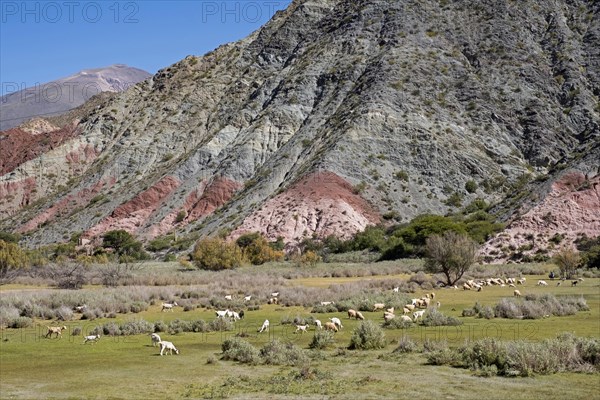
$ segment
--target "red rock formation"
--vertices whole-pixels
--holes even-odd
[[[5,131],[0,133],[0,176],[12,171],[24,162],[31,160],[49,151],[58,147],[74,137],[78,136],[80,133],[75,124],[49,132],[32,133],[22,129],[16,128]]]
[[[88,204],[94,196],[100,192],[107,184],[110,185],[114,184],[114,180],[110,182],[101,181],[88,188],[86,188],[78,192],[74,195],[70,195],[59,201],[18,228],[17,231],[21,233],[27,232],[35,229],[42,224],[57,217],[68,215],[71,212],[77,207],[84,206]]]
[[[532,256],[540,251],[547,255],[551,255],[563,247],[573,247],[573,241],[584,234],[591,238],[600,235],[600,175],[589,179],[579,172],[572,172],[562,176],[559,180],[553,183],[550,191],[543,201],[513,222],[507,229],[488,242],[482,250],[482,254],[491,258],[495,262],[504,262],[508,259],[507,248],[514,251],[520,249],[524,254]],[[563,237],[561,244],[552,243],[549,239],[558,234]]]
[[[166,176],[150,188],[139,194],[129,201],[116,208],[111,215],[104,219],[100,223],[84,233],[83,237],[96,237],[110,230],[123,229],[131,233],[135,233],[147,220],[150,216],[159,206],[181,183],[177,178],[170,176]]]
[[[240,227],[233,232],[230,238],[234,239],[245,233],[258,231],[264,235],[270,240],[276,240],[280,235],[287,242],[293,245],[308,237],[314,237],[323,238],[331,234],[335,234],[339,237],[348,238],[365,227],[380,222],[380,217],[364,199],[354,192],[353,188],[346,180],[331,172],[313,173],[305,177],[287,190],[266,202],[261,209],[246,218]]]
[[[1,208],[0,217],[10,216],[20,208],[26,206],[35,200],[34,195],[36,184],[36,180],[33,176],[19,181],[0,182],[0,204]]]

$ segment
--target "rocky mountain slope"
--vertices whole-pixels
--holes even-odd
[[[23,122],[36,117],[52,116],[62,114],[81,105],[93,96],[102,92],[120,92],[141,81],[150,77],[149,73],[143,70],[120,64],[116,64],[107,67],[84,70],[70,76],[46,83],[33,85],[0,97],[0,130],[5,130],[17,127]],[[3,82],[7,87],[11,87],[8,82]],[[19,82],[14,85],[25,85]]]
[[[124,228],[146,239],[172,231],[211,234],[227,229],[234,236],[258,229],[272,239],[282,235],[288,243],[335,233],[343,237],[386,218],[404,222],[421,213],[447,213],[479,197],[498,204],[497,210],[509,221],[544,203],[553,183],[569,172],[588,180],[594,188],[599,171],[600,4],[584,0],[472,1],[296,0],[261,29],[240,42],[225,45],[201,57],[191,56],[159,72],[152,78],[106,100],[70,127],[75,133],[67,141],[34,158],[6,167],[0,180],[0,227],[26,233],[28,244],[61,241],[78,231],[91,238],[111,229]]]

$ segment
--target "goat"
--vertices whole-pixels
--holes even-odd
[[[295,333],[298,332],[302,333],[307,332],[307,330],[309,326],[310,325],[307,324],[303,325],[296,325],[296,329]]]
[[[394,293],[398,293],[399,291],[399,287],[395,287],[392,289]]]
[[[156,333],[152,333],[151,335],[151,339],[153,347],[157,347],[156,346],[161,340],[160,336]]]
[[[266,331],[270,331],[269,330],[270,323],[268,319],[264,321],[262,327],[257,331],[260,333],[261,333],[266,330]]]
[[[244,297],[244,301],[250,301],[252,297],[253,296],[249,295]]]
[[[417,319],[419,318],[423,319],[423,316],[425,312],[425,310],[421,310],[419,311],[415,311],[413,314],[413,320],[416,322]]]
[[[231,301],[232,299],[232,295],[227,295],[226,294],[225,299]]]
[[[96,343],[100,338],[100,334],[96,334],[98,335],[89,335],[84,337],[84,341],[83,344],[87,343],[88,342]]]
[[[159,342],[160,348],[160,353],[161,357],[163,355],[163,351],[166,350],[171,356],[173,351],[178,355],[180,351],[176,348],[172,342],[165,341],[161,341]]]
[[[86,304],[81,306],[76,306],[74,309],[74,311],[81,313],[85,311],[87,308]]]
[[[173,311],[173,308],[179,305],[175,302],[171,303],[164,303],[163,301],[161,311]]]
[[[268,304],[278,304],[278,299],[277,297],[273,297],[269,299]]]
[[[579,281],[575,280],[571,282],[571,285],[572,287],[577,285],[579,283],[577,282]]]
[[[320,330],[322,329],[322,324],[320,320],[316,319],[314,321],[317,328]]]
[[[230,311],[227,309],[225,310],[219,310],[215,311],[217,316],[217,318],[225,318],[223,317],[229,316],[228,315]]]
[[[62,330],[66,330],[68,328],[65,326],[61,326],[63,327],[47,327],[48,329],[48,331],[45,336],[46,338],[50,337],[51,339],[52,335],[52,334],[56,334],[57,339],[59,337],[63,338],[62,337]]]

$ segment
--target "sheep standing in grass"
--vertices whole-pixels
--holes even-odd
[[[395,315],[392,313],[385,312],[383,318],[384,316],[384,320],[387,322],[395,318]]]
[[[160,336],[156,333],[152,333],[151,335],[151,339],[153,347],[156,347],[161,340]]]
[[[537,285],[538,286],[548,286],[547,282],[543,280],[538,280]]]
[[[321,330],[322,328],[322,324],[320,320],[316,319],[314,321],[317,328],[317,329]]]
[[[264,331],[269,331],[269,329],[270,323],[268,319],[264,321],[261,327],[258,331],[258,333],[262,333]]]
[[[246,302],[251,300],[252,296],[250,295],[244,297],[244,301],[246,301]]]
[[[385,306],[385,304],[383,303],[375,303],[373,307],[373,312],[377,311],[378,310],[384,310]]]
[[[418,318],[421,318],[422,321],[425,310],[421,310],[419,311],[415,311],[413,314],[413,320],[416,322]]]
[[[526,281],[526,278],[520,278],[517,280],[517,284],[524,285]]]
[[[48,330],[45,336],[46,338],[50,337],[51,338],[53,334],[56,334],[56,338],[61,337],[62,339],[62,331],[67,329],[66,325],[61,327],[48,327],[47,326]]]
[[[301,334],[305,332],[307,332],[309,325],[307,324],[303,325],[296,325],[296,331],[294,333],[300,332]]]
[[[225,299],[231,301],[232,299],[232,295],[227,295],[226,294]]]
[[[217,318],[222,318],[227,317],[230,311],[227,309],[225,310],[219,310],[215,311]]]
[[[171,303],[162,303],[162,307],[161,311],[173,311],[173,308],[179,305],[175,302]]]
[[[338,329],[336,325],[332,322],[325,322],[324,326],[325,330],[336,332],[338,332]]]
[[[356,310],[350,309],[347,312],[349,320],[351,318],[356,318],[356,312],[357,314]]]
[[[394,293],[398,293],[399,291],[399,287],[394,287],[393,290]]]
[[[414,311],[415,307],[415,305],[413,304],[408,304],[403,307],[411,311]]]
[[[518,290],[514,290],[513,295],[515,297],[521,297],[521,292]]]
[[[401,321],[406,322],[412,322],[412,319],[408,316],[406,315],[402,315],[401,317],[400,315]]]
[[[364,320],[365,318],[361,312],[359,311],[357,311],[356,314],[356,319],[359,320]]]
[[[177,354],[179,354],[179,350],[176,348],[172,342],[165,341],[161,341],[159,342],[160,350],[160,354],[162,357],[164,351],[166,350],[171,356],[173,351]]]
[[[330,321],[336,325],[340,330],[341,328],[342,330],[343,326],[340,319],[336,317],[332,317],[334,318],[330,318]]]

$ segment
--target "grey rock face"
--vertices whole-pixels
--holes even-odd
[[[31,235],[31,242],[50,242],[76,231],[87,231],[102,223],[119,206],[134,200],[166,176],[175,177],[177,187],[151,205],[132,229],[145,236],[171,229],[207,234],[238,225],[261,208],[265,201],[311,172],[330,171],[345,179],[382,214],[397,212],[397,221],[406,221],[420,213],[446,213],[479,197],[497,203],[510,194],[514,183],[548,173],[558,163],[599,140],[600,5],[584,0],[526,1],[409,1],[297,0],[258,31],[240,42],[224,45],[202,57],[191,56],[157,73],[154,77],[114,97],[105,106],[90,113],[79,125],[82,140],[99,154],[98,159],[81,170],[67,192],[48,192],[48,201],[1,222],[1,226],[22,226],[66,198],[99,185],[107,200],[67,211],[68,218],[52,219]],[[178,225],[168,222],[172,213],[185,208],[215,182],[234,181],[240,190],[218,211]],[[25,165],[3,180],[25,179],[31,174]],[[466,191],[467,181],[476,182],[476,190]]]

